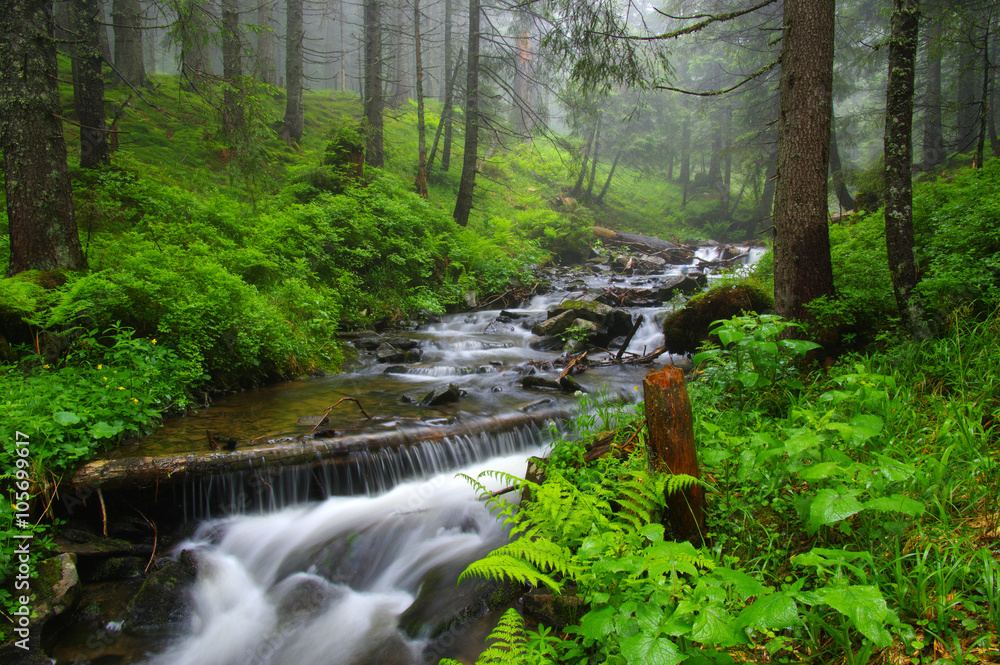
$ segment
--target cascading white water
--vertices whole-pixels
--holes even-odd
[[[467,481],[450,472],[402,484],[379,496],[333,497],[319,503],[300,505],[272,513],[204,522],[192,538],[176,548],[195,551],[200,571],[193,592],[195,612],[186,637],[148,661],[148,665],[270,665],[390,663],[421,663],[426,635],[409,636],[400,629],[400,616],[409,610],[418,609],[410,625],[430,625],[441,617],[420,616],[417,600],[438,579],[454,579],[468,563],[503,542],[502,531]],[[505,457],[492,458],[461,471],[473,476],[489,468],[523,476],[526,456],[540,451],[536,449]],[[489,480],[492,490],[503,484]]]

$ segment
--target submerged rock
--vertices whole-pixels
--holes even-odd
[[[424,395],[419,402],[419,406],[437,406],[457,402],[463,394],[458,385],[451,383],[443,387],[438,387]]]

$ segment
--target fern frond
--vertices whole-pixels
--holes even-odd
[[[476,665],[522,665],[527,657],[526,638],[524,631],[524,619],[512,608],[505,612],[497,626],[491,633],[488,639],[489,645],[476,661]]]
[[[572,577],[576,572],[572,552],[567,548],[548,538],[539,536],[537,531],[529,531],[524,536],[493,551],[522,559],[535,566],[538,570]]]
[[[460,582],[468,578],[477,578],[520,581],[536,586],[544,585],[555,593],[559,593],[561,586],[556,580],[537,569],[534,565],[527,561],[495,550],[483,558],[470,564],[459,577]]]
[[[666,488],[666,494],[671,495],[695,485],[705,485],[698,478],[685,474],[672,474],[668,476]]]

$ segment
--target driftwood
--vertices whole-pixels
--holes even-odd
[[[651,468],[673,474],[685,474],[699,479],[699,471],[694,436],[692,411],[682,371],[674,366],[649,372],[644,379],[644,400],[647,426],[649,433],[647,443],[649,464]],[[702,541],[705,533],[703,487],[699,484],[693,484],[667,497],[665,521],[675,532],[680,539],[689,539],[698,544]]]
[[[616,356],[616,361],[620,361],[625,351],[632,339],[644,320],[644,317],[641,313],[637,318],[621,346]]]
[[[358,399],[353,397],[343,397],[327,408],[314,427],[310,430],[310,434],[314,433],[323,423],[334,408],[345,401],[351,401],[355,403],[363,414],[368,420],[372,420],[372,418],[365,410]]]
[[[472,308],[473,311],[489,309],[495,309],[498,304],[504,309],[519,304],[534,295],[538,284],[534,284],[530,288],[526,287],[516,287],[490,297]]]
[[[570,412],[564,408],[550,407],[528,413],[516,411],[474,419],[441,427],[419,426],[395,430],[356,434],[328,439],[299,437],[289,442],[277,442],[251,447],[246,445],[233,452],[218,452],[202,451],[183,454],[94,460],[78,468],[67,484],[74,491],[102,488],[138,487],[178,483],[199,476],[277,466],[312,466],[327,463],[351,463],[353,453],[382,448],[412,445],[459,435],[477,434],[490,431],[505,431],[528,425],[569,418]]]
[[[612,230],[603,227],[595,226],[592,231],[595,236],[603,241],[605,245],[616,246],[622,246],[649,255],[661,257],[669,263],[684,263],[690,261],[694,256],[694,250],[688,247],[675,244],[655,237]]]

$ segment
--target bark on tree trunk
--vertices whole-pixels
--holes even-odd
[[[786,0],[784,6],[784,33],[782,42],[776,191],[774,209],[774,281],[776,313],[788,319],[807,320],[812,317],[805,305],[818,297],[834,295],[828,230],[827,181],[832,103],[832,77],[834,46],[834,0]],[[836,331],[817,331],[817,341],[825,343],[835,342]]]
[[[515,97],[512,110],[514,127],[517,134],[525,138],[530,138],[530,132],[533,127],[531,89],[530,82],[533,57],[531,51],[531,36],[528,31],[524,30],[518,34],[517,44],[516,67],[513,89]]]
[[[364,105],[366,124],[366,161],[369,165],[380,168],[384,165],[383,124],[383,116],[384,102],[382,72],[382,45],[381,0],[365,0],[364,10],[365,36],[365,82]]]
[[[57,80],[58,72],[56,46],[53,40],[53,19],[50,2],[35,0],[12,0],[0,14],[0,28],[4,57],[0,58],[2,77],[0,84],[0,142],[5,161],[5,188],[10,240],[8,276],[27,270],[84,269],[86,262],[77,233],[62,125]]]
[[[891,23],[891,33],[889,45],[885,137],[884,141],[886,197],[885,220],[887,255],[896,301],[905,322],[917,338],[925,338],[930,335],[923,320],[923,312],[913,292],[918,280],[914,256],[914,238],[912,222],[912,120],[916,50],[917,46],[919,13],[919,0],[895,0]]]
[[[681,370],[675,367],[667,367],[649,372],[643,380],[646,421],[649,434],[647,452],[650,469],[675,475],[684,474],[700,479],[694,436],[691,406]],[[677,539],[693,541],[697,545],[701,545],[705,532],[704,509],[704,493],[701,485],[695,484],[666,497],[665,524],[671,527]]]
[[[265,0],[258,6],[257,20],[258,24],[265,29],[257,33],[257,52],[258,62],[257,67],[258,79],[262,82],[273,86],[277,84],[277,77],[275,60],[276,56],[274,27],[276,27],[273,16],[275,3],[270,0]]]
[[[137,88],[148,86],[143,58],[141,15],[139,0],[113,0],[112,19],[114,25],[115,45],[114,49],[115,67],[118,72],[115,76],[115,85],[121,85],[127,82]]]
[[[104,106],[104,83],[99,38],[99,32],[104,28],[100,23],[100,0],[73,0],[72,7],[77,36],[74,61],[75,99],[77,117],[80,123],[80,167],[85,168],[98,168],[109,164],[108,138]]]
[[[304,129],[304,115],[302,81],[303,77],[303,44],[304,40],[303,17],[303,0],[287,0],[286,11],[286,59],[285,63],[286,85],[286,107],[283,122],[283,139],[288,143],[297,143],[301,140]]]
[[[479,122],[479,79],[480,0],[469,0],[469,29],[466,92],[467,101],[466,106],[465,141],[462,172],[454,217],[459,226],[467,226],[472,207],[477,167]]]

